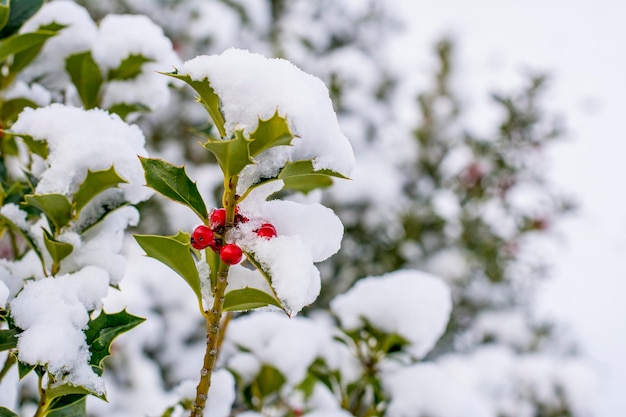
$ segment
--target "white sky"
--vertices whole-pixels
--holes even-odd
[[[550,108],[564,115],[567,128],[567,139],[552,148],[550,176],[557,185],[575,195],[581,207],[577,215],[562,223],[558,229],[561,244],[555,254],[553,278],[540,293],[541,310],[570,324],[600,372],[600,391],[597,417],[623,417],[626,413],[626,297],[626,200],[620,185],[626,176],[624,120],[626,92],[626,1],[510,0],[443,0],[417,3],[410,0],[394,0],[406,6],[412,23],[410,40],[395,54],[411,65],[425,69],[430,61],[433,42],[444,35],[452,35],[457,45],[457,70],[464,71],[461,80],[472,83],[463,87],[469,95],[485,93],[492,87],[513,85],[526,68],[550,71],[553,78],[547,102]]]

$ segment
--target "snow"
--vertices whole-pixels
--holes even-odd
[[[91,265],[96,266],[108,272],[111,280],[111,285],[118,285],[124,276],[126,261],[124,256],[119,253],[122,248],[124,233],[127,227],[137,225],[139,220],[139,213],[135,207],[125,206],[110,213],[99,223],[83,234],[83,242],[76,233],[69,231],[60,235],[58,240],[72,244],[74,248],[72,252],[61,264],[60,273],[70,272]]]
[[[101,304],[101,299],[107,294],[109,282],[108,273],[96,267],[90,266],[74,273],[27,283],[24,288],[10,303],[11,310],[16,326],[24,330],[19,336],[18,343],[19,360],[30,365],[45,364],[49,372],[58,379],[58,384],[65,382],[75,385],[80,385],[100,394],[104,394],[104,383],[93,371],[89,363],[90,354],[83,331],[87,326],[90,311],[98,309]]]
[[[246,252],[251,253],[260,264],[264,270],[268,272],[271,278],[271,284],[289,316],[297,314],[305,306],[313,302],[318,296],[321,286],[319,271],[314,265],[309,252],[302,242],[298,237],[277,236],[271,239],[255,238],[239,242],[242,249]]]
[[[479,122],[482,128],[493,125],[493,116],[484,111],[484,102],[476,99],[483,91],[506,88],[520,81],[522,75],[535,70],[546,71],[551,75],[548,105],[565,118],[566,139],[549,151],[550,178],[572,194],[581,205],[576,214],[556,229],[559,248],[551,253],[551,279],[538,291],[540,308],[545,316],[567,323],[579,339],[581,352],[590,356],[601,376],[600,400],[594,415],[601,417],[621,417],[626,407],[623,388],[626,383],[626,339],[623,332],[606,330],[626,328],[626,306],[622,300],[625,287],[624,239],[626,202],[621,192],[621,181],[626,175],[622,158],[623,75],[626,71],[626,62],[621,54],[615,54],[626,32],[621,18],[626,12],[625,3],[610,1],[591,2],[581,1],[522,1],[502,2],[487,0],[469,3],[456,0],[446,0],[426,5],[405,1],[395,2],[411,22],[406,42],[390,53],[410,71],[427,72],[432,66],[417,55],[407,54],[407,50],[432,50],[432,43],[444,35],[452,36],[458,46],[454,64],[464,73],[458,86],[470,91],[463,96],[470,112],[468,118]]]
[[[486,311],[479,314],[471,330],[472,336],[479,342],[486,339],[493,340],[500,343],[522,349],[529,347],[533,341],[534,336],[523,313],[515,310],[509,311]]]
[[[36,83],[31,83],[30,85],[21,80],[17,80],[10,86],[4,94],[4,99],[9,100],[19,98],[23,98],[31,101],[40,106],[45,106],[51,104],[51,93],[40,84]]]
[[[4,282],[0,281],[0,308],[5,308],[10,293],[9,289],[5,284]]]
[[[387,411],[388,415],[396,417],[428,416],[433,417],[495,417],[496,415],[490,411],[486,403],[470,389],[457,382],[436,364],[425,362],[403,368],[383,377],[383,386],[391,399]]]
[[[16,261],[11,261],[4,259],[0,259],[0,280],[9,290],[9,300],[14,297],[23,286],[26,279],[34,278],[36,279],[43,278],[44,276],[41,263],[34,251],[32,251],[27,253],[24,257]]]
[[[271,118],[277,110],[281,116],[286,117],[291,130],[298,138],[293,141],[293,146],[281,151],[283,161],[282,166],[288,160],[313,160],[315,170],[330,169],[349,176],[354,166],[354,156],[350,144],[345,136],[340,131],[327,88],[321,80],[302,71],[288,61],[281,59],[268,59],[261,55],[238,49],[229,49],[220,55],[200,56],[184,63],[179,70],[178,74],[187,74],[194,80],[200,81],[207,78],[221,101],[221,109],[226,121],[227,137],[240,128],[248,135],[256,129],[259,118],[263,120]],[[275,159],[268,160],[259,155],[257,163],[277,164]]]
[[[493,345],[482,347],[467,355],[451,354],[438,359],[438,365],[459,382],[472,389],[490,404],[490,408],[495,415],[515,415],[523,417],[534,416],[537,402],[546,410],[559,410],[563,401],[571,406],[574,416],[581,417],[592,415],[597,396],[598,382],[590,363],[577,358],[559,357],[541,353],[516,354],[509,348],[502,345]]]
[[[321,287],[320,273],[313,263],[323,261],[339,250],[343,233],[343,225],[332,210],[319,204],[308,204],[282,200],[264,201],[268,196],[282,188],[282,181],[274,181],[255,189],[239,205],[240,213],[250,220],[236,227],[227,238],[228,242],[236,242],[244,251],[253,255],[271,277],[272,287],[289,315],[295,315],[305,306],[313,302],[319,294]],[[258,237],[255,232],[263,223],[270,223],[276,227],[277,237],[269,239]],[[264,284],[252,284],[256,288],[262,288]],[[256,279],[249,272],[247,279]]]
[[[305,204],[282,200],[273,200],[260,203],[248,203],[244,200],[240,206],[243,213],[254,213],[255,217],[266,220],[262,223],[271,223],[276,229],[279,236],[299,237],[303,244],[310,253],[313,262],[320,262],[327,259],[339,250],[344,231],[342,223],[332,210],[320,204]]]
[[[63,90],[71,82],[65,70],[65,59],[70,55],[86,51],[91,48],[96,37],[97,28],[86,9],[71,1],[55,1],[45,3],[37,13],[22,26],[19,33],[25,33],[35,31],[41,26],[53,23],[61,24],[67,26],[55,36],[47,40],[37,58],[20,73],[19,78],[29,82],[35,80],[46,87],[55,90]]]
[[[237,372],[242,376],[255,376],[255,370],[260,369],[260,364],[268,364],[278,369],[292,386],[302,381],[309,366],[317,357],[321,357],[327,345],[331,343],[331,336],[323,326],[305,318],[288,318],[283,315],[270,312],[256,312],[231,322],[226,335],[223,355],[227,358],[225,367],[229,369],[231,362]]]
[[[35,109],[27,109],[22,112],[11,129],[13,134],[30,135],[33,139],[47,141],[50,155],[46,161],[47,168],[41,175],[35,191],[39,194],[58,193],[69,196],[73,194],[84,179],[88,169],[93,171],[108,169],[113,165],[120,176],[127,180],[129,184],[121,184],[125,199],[134,204],[147,199],[153,193],[144,186],[144,173],[137,155],[146,156],[145,139],[138,126],[125,124],[118,116],[109,114],[101,109],[85,110],[53,103],[51,106]]]
[[[399,270],[379,277],[370,277],[359,280],[354,286],[345,293],[338,296],[331,302],[331,310],[338,318],[343,329],[352,330],[360,328],[364,320],[376,328],[390,334],[397,334],[406,339],[410,344],[406,349],[418,359],[430,351],[445,329],[451,309],[450,291],[444,282],[438,278],[423,272],[411,270]]]

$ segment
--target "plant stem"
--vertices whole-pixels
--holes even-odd
[[[200,380],[196,392],[196,397],[192,405],[190,417],[202,417],[209,391],[213,372],[223,338],[223,333],[228,322],[227,320],[220,326],[227,284],[228,273],[230,266],[224,262],[220,262],[217,273],[217,280],[215,288],[213,288],[213,304],[211,310],[204,314],[206,321],[206,328],[207,334],[206,339],[207,343]],[[236,198],[235,193],[238,177],[235,176],[226,180],[223,198],[223,204],[226,211],[226,219],[225,230],[227,231],[234,226],[234,215],[236,204]]]
[[[38,405],[38,407],[34,416],[35,417],[45,417],[48,413],[48,408],[50,404],[50,400],[48,398],[46,389],[43,386],[42,379],[43,381],[43,375],[39,375],[38,384],[38,390],[40,395],[40,399]]]
[[[213,305],[206,319],[207,341],[200,381],[197,387],[195,400],[192,406],[190,417],[202,417],[211,382],[212,375],[218,354],[218,342],[220,338],[220,322],[223,306],[229,266],[220,261],[220,266],[217,277],[217,282],[214,293],[214,300]]]

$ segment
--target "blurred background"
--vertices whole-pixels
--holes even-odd
[[[412,53],[399,54],[406,60],[417,59],[415,66],[424,65],[422,51],[442,36],[450,36],[458,46],[456,57],[463,81],[459,83],[470,110],[477,105],[474,93],[516,84],[515,76],[531,70],[545,71],[550,77],[550,87],[544,103],[563,117],[566,127],[564,140],[554,144],[548,152],[548,176],[560,189],[569,192],[579,204],[575,214],[567,217],[553,229],[554,245],[549,253],[550,280],[541,285],[537,295],[538,308],[541,313],[565,323],[575,334],[584,353],[590,356],[600,372],[598,416],[622,416],[626,409],[623,387],[626,382],[626,362],[623,353],[626,348],[626,308],[623,302],[626,239],[624,235],[626,201],[618,187],[626,173],[622,157],[625,138],[621,128],[622,96],[626,91],[626,84],[622,77],[626,70],[626,61],[619,51],[626,34],[621,18],[626,12],[626,5],[615,1],[508,1],[504,2],[479,0],[472,2],[446,1],[404,5],[412,20],[408,30],[411,34],[401,48]]]

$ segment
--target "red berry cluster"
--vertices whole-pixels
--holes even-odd
[[[243,256],[241,248],[235,244],[224,244],[221,236],[225,233],[226,211],[223,207],[211,211],[209,218],[211,226],[201,225],[196,228],[192,234],[191,239],[191,246],[198,250],[202,250],[208,247],[220,255],[220,259],[225,263],[229,265],[239,264]],[[275,227],[269,223],[265,223],[255,230],[257,236],[269,239],[278,236]],[[240,214],[238,207],[236,207],[234,221],[235,225],[242,223],[247,223],[249,219]]]

